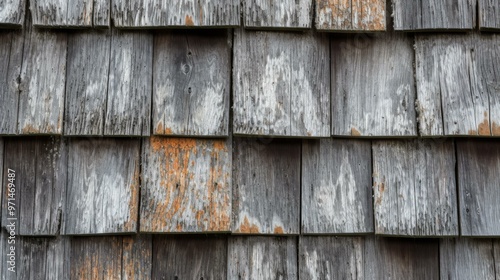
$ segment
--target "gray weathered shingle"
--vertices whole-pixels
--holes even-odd
[[[26,1],[24,0],[3,0],[0,4],[0,28],[21,28],[23,25],[25,17],[25,13]]]
[[[243,16],[244,20],[244,26],[248,28],[276,28],[280,29],[285,28],[291,28],[300,29],[311,28],[312,18],[313,1],[309,0],[283,0],[279,1],[269,0],[247,0],[243,2],[245,7]]]
[[[326,31],[386,31],[386,1],[382,0],[356,0],[352,1],[340,0],[315,0],[316,4],[316,26],[317,30]]]

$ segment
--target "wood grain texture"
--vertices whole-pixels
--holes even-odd
[[[66,218],[63,225],[64,233],[69,235],[119,233],[136,233],[138,221],[139,193],[140,161],[140,141],[128,139],[83,139],[70,139],[69,144],[68,171]]]
[[[373,36],[340,36],[331,39],[332,98],[332,134],[343,136],[399,136],[417,136],[416,119],[416,113],[414,108],[415,92],[415,83],[412,62],[414,56],[411,37],[404,34],[387,33]]]
[[[5,167],[4,166],[4,140],[1,136],[0,139],[0,179],[1,177],[0,186],[0,203],[2,203],[2,207],[0,207],[0,215],[2,215],[3,211],[3,197],[4,189],[8,187],[9,186],[3,186],[9,182],[5,183],[4,182],[3,171]],[[2,231],[1,228],[2,230],[3,219],[0,218],[0,231]],[[4,238],[3,237],[0,233],[0,239]],[[1,249],[0,251],[0,255],[2,253]]]
[[[2,85],[0,88],[0,135],[17,134],[17,122],[19,95],[19,77],[21,72],[24,36],[23,31],[0,31],[0,60],[4,63],[0,63],[0,84]]]
[[[372,180],[371,175],[372,168],[371,157],[371,141],[331,139],[304,140],[302,147],[302,207],[301,211],[302,217],[301,234],[355,234],[373,232]]]
[[[24,0],[3,0],[0,4],[0,28],[22,28],[24,21],[25,17],[25,13],[26,1]]]
[[[297,272],[297,237],[273,237],[251,236],[229,236],[229,244],[227,268],[228,275],[227,279],[298,279]]]
[[[33,19],[33,25],[39,27],[52,27],[75,28],[86,28],[93,27],[94,23],[98,27],[109,27],[109,0],[97,0],[91,1],[87,0],[74,2],[69,0],[32,0],[30,3],[30,8]]]
[[[133,236],[123,236],[123,246],[122,269],[121,279],[126,280],[138,280],[145,279],[143,280],[151,279],[152,263],[152,256],[153,252],[152,241],[153,239],[151,235],[137,235]]]
[[[155,235],[153,238],[153,252],[152,279],[226,279],[227,271],[227,237],[223,236],[207,236],[179,235],[175,236]]]
[[[159,0],[133,0],[129,1],[117,1],[112,3],[111,13],[115,26],[119,28],[141,28],[164,27],[183,27],[187,28],[194,27],[228,27],[240,25],[240,2],[231,0],[212,1],[208,0],[197,1],[193,0],[176,0],[167,2]]]
[[[230,232],[231,202],[232,193],[231,186],[231,140],[218,140],[182,138],[151,137],[143,141],[142,162],[142,171],[141,206],[140,215],[141,219],[140,228],[141,232],[176,232],[180,233],[209,232]]]
[[[110,26],[111,16],[110,12],[111,6],[111,0],[98,0],[93,2],[93,26],[96,28],[109,28]]]
[[[62,134],[64,99],[66,72],[67,38],[67,34],[65,33],[40,30],[32,27],[29,23],[25,33],[24,48],[22,68],[20,79],[18,123],[18,134]]]
[[[266,0],[249,0],[244,2],[245,9],[244,12],[244,26],[250,28],[280,28],[295,28],[293,29],[311,28],[312,6],[313,2],[309,0],[284,0],[280,1]]]
[[[496,279],[500,279],[500,240],[498,239],[494,239],[493,242],[494,255],[495,265]]]
[[[60,226],[63,216],[66,194],[65,195],[67,167],[67,144],[65,140],[54,137],[26,137],[22,138],[8,138],[5,142],[5,154],[3,182],[8,182],[8,169],[14,169],[16,175],[15,179],[16,193],[15,197],[17,225],[16,231],[17,235],[38,235],[49,236],[59,234]],[[4,200],[2,206],[3,210],[2,223],[5,225],[12,221],[8,211],[8,201]]]
[[[476,0],[392,0],[393,15],[394,21],[394,29],[399,31],[403,30],[407,31],[416,30],[470,30],[475,27],[476,19]]]
[[[356,0],[352,1],[340,0],[316,0],[316,29],[324,31],[386,31],[386,1],[382,0]]]
[[[446,35],[416,36],[416,74],[417,78],[419,122],[421,134],[425,136],[446,135],[492,136],[500,136],[500,83],[498,79],[498,73],[500,73],[500,51],[497,47],[500,43],[500,36],[474,33],[466,35]]]
[[[481,30],[500,30],[500,6],[497,0],[478,0],[478,5],[479,13],[478,11],[479,19],[479,26]]]
[[[498,141],[476,140],[457,140],[458,175],[460,215],[461,232],[462,236],[500,236],[500,206],[498,202],[500,198],[500,179],[498,175],[500,172],[500,144]]]
[[[484,279],[495,280],[495,263],[493,243],[492,239],[482,239],[462,238],[460,239],[440,239],[440,269],[441,279],[455,279],[459,280],[472,279]],[[498,260],[495,261],[498,265]]]
[[[233,150],[233,207],[232,232],[238,234],[279,234],[299,234],[300,204],[300,141],[294,140],[275,139],[270,141],[251,138],[235,138]]]
[[[329,43],[327,35],[308,32],[302,33],[265,32],[237,29],[234,34],[233,96],[233,122],[234,134],[280,136],[311,137],[324,137],[329,136],[330,126],[330,85],[328,60],[329,54]]]
[[[109,73],[108,93],[104,131],[104,135],[109,136],[115,135],[122,136],[149,136],[150,132],[151,106],[152,78],[153,56],[153,34],[146,32],[139,32],[121,31],[113,29],[111,48],[111,57]]]
[[[442,140],[410,140],[408,141],[374,141],[373,146],[373,157],[375,233],[385,235],[422,236],[458,236],[458,211],[456,187],[454,142]]]
[[[153,134],[158,135],[207,136],[228,136],[231,65],[231,58],[232,36],[227,30],[214,32],[173,32],[156,34],[154,43],[155,57],[153,68]]]
[[[115,237],[76,237],[72,238],[71,243],[70,259],[71,265],[71,279],[121,279],[123,265],[122,262],[122,254],[123,250],[122,245],[122,237],[113,236]]]

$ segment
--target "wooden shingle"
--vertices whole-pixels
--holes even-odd
[[[313,1],[309,0],[283,0],[279,1],[269,0],[248,0],[243,2],[245,6],[244,15],[244,26],[248,28],[277,28],[281,29],[286,28],[310,28],[311,26],[312,7]]]
[[[30,8],[33,19],[33,25],[39,27],[63,27],[76,28],[91,27],[94,25],[98,27],[109,27],[109,10],[110,0],[79,1],[75,2],[70,0],[31,0],[30,4]]]
[[[4,166],[3,161],[4,163],[4,139],[0,137],[0,184],[0,194],[0,202],[2,201],[3,193],[7,193],[6,191],[2,191],[6,188],[8,188],[8,184],[9,182],[10,181],[5,181],[3,175]],[[0,207],[0,215],[2,215],[3,210],[2,208],[4,207]],[[1,227],[3,221],[3,219],[0,219],[0,229]],[[7,175],[7,178],[9,178],[9,175]],[[6,185],[4,188],[5,183]],[[1,235],[0,238],[2,238]]]
[[[152,239],[153,241],[152,235],[137,235],[133,236],[123,236],[123,243],[122,270],[121,279],[125,280],[144,279],[151,279],[153,249]]]
[[[323,31],[386,31],[386,0],[356,0],[352,1],[340,0],[316,0],[316,29]]]
[[[122,243],[122,237],[113,236],[115,237],[75,237],[71,239],[70,259],[71,275],[71,279],[121,279],[123,266],[122,263],[122,254],[123,250]]]
[[[496,0],[478,0],[478,5],[479,13],[478,11],[479,19],[479,26],[481,30],[500,30],[500,3]]]
[[[21,28],[23,25],[25,17],[26,0],[3,0],[0,4],[0,28]]]

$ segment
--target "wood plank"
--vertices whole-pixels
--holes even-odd
[[[23,31],[0,31],[0,60],[7,63],[0,63],[0,84],[4,85],[0,87],[0,135],[17,134],[17,122],[19,95],[19,78],[21,71],[24,36]]]
[[[271,0],[250,0],[244,2],[245,8],[244,15],[244,26],[250,28],[281,28],[295,28],[293,29],[311,28],[311,24],[312,6],[313,2],[309,0],[283,0],[278,2]]]
[[[143,141],[142,162],[143,172],[141,194],[141,232],[180,232],[184,233],[209,232],[230,232],[231,202],[232,193],[231,188],[231,140],[219,139],[215,140],[205,139],[181,138],[151,137]]]
[[[8,166],[4,166],[4,140],[1,136],[0,139],[0,188],[0,199],[0,203],[2,203],[2,207],[0,207],[0,215],[2,215],[3,209],[3,202],[2,198],[4,192],[7,193],[7,191],[3,191],[9,186],[7,184],[10,182],[4,182],[3,172],[4,168],[9,168]],[[1,232],[1,227],[3,223],[3,219],[0,218],[0,230]],[[4,237],[0,235],[0,239]],[[1,249],[0,251],[0,255],[2,253]],[[7,177],[8,179],[8,174]]]
[[[494,253],[495,269],[496,275],[496,279],[500,279],[500,240],[498,239],[494,239],[493,241]]]
[[[480,239],[463,238],[459,239],[440,239],[440,269],[441,279],[455,279],[459,280],[472,279],[495,279],[495,263],[493,247],[493,241],[489,239]]]
[[[152,254],[153,250],[152,245],[152,235],[136,235],[134,236],[123,236],[123,247],[122,268],[121,279],[126,280],[132,280],[151,279],[152,263]]]
[[[355,0],[351,1],[341,0],[316,0],[316,29],[323,31],[386,31],[386,1],[382,0]]]
[[[329,61],[328,38],[325,34],[318,34],[310,32],[297,33],[247,31],[240,29],[234,32],[233,100],[234,134],[280,136],[309,137],[325,137],[330,135],[330,98],[327,94],[330,92]]]
[[[69,144],[67,195],[66,217],[63,226],[64,233],[69,235],[119,233],[136,233],[138,223],[140,160],[140,141],[131,139],[82,139],[70,139]]]
[[[121,28],[141,28],[164,27],[228,27],[240,25],[240,2],[231,0],[210,1],[176,0],[167,2],[159,0],[133,0],[129,1],[120,1],[113,3],[111,12],[115,27]]]
[[[16,233],[20,235],[40,235],[47,236],[59,234],[60,226],[65,203],[65,196],[67,165],[67,148],[66,141],[60,138],[52,137],[27,137],[23,138],[7,138],[5,142],[5,157],[3,182],[7,182],[9,169],[15,170],[15,190],[16,218],[18,218]],[[8,224],[12,217],[7,210],[9,205],[5,199],[3,203],[2,224]]]
[[[0,3],[0,28],[22,28],[24,23],[26,2],[25,0],[5,0]]]
[[[65,121],[64,134],[72,136],[87,135],[103,135],[104,117],[106,106],[110,55],[111,51],[111,37],[108,31],[102,32],[93,31],[89,32],[77,32],[69,34],[68,42],[68,46],[66,94]]]
[[[500,236],[500,206],[498,202],[500,198],[500,179],[498,175],[500,172],[500,144],[498,141],[476,140],[461,140],[457,142],[458,173],[460,216],[461,232],[462,236]]]
[[[302,147],[302,224],[301,234],[355,234],[373,232],[372,180],[371,141],[330,139],[304,140]]]
[[[500,30],[500,6],[497,0],[478,0],[479,10],[478,14],[479,16],[479,26],[481,30]]]
[[[227,271],[227,236],[208,236],[204,235],[198,236],[188,235],[182,236],[155,235],[153,239],[153,261],[151,279],[226,279]]]
[[[410,140],[408,141],[374,141],[373,146],[373,162],[375,233],[385,235],[420,236],[458,236],[458,212],[456,188],[455,165],[456,161],[453,142],[448,140]]]
[[[297,272],[297,237],[273,237],[251,236],[229,236],[229,248],[227,268],[228,274],[227,279],[298,279]]]
[[[155,53],[153,87],[153,126],[155,135],[211,136],[228,136],[229,106],[231,80],[231,58],[232,36],[227,30],[212,32],[173,32],[156,34],[154,44]]]
[[[104,135],[135,136],[149,136],[150,132],[151,106],[152,79],[153,57],[153,34],[146,32],[124,32],[113,29],[111,48],[111,57],[109,74],[108,95],[104,131]]]
[[[465,35],[450,35],[416,36],[416,45],[418,102],[421,135],[425,136],[446,135],[491,136],[500,136],[500,89],[497,77],[500,72],[500,51],[497,46],[500,42],[500,36],[494,35],[482,35],[476,33]]]
[[[97,0],[99,1],[94,1],[93,6],[93,26],[96,28],[108,28],[110,27],[111,15],[111,10],[110,12],[111,4],[111,0]]]
[[[33,0],[30,4],[31,13],[33,17],[33,25],[37,27],[52,27],[75,28],[87,28],[95,26],[98,27],[109,27],[109,7],[110,3],[109,0],[83,1],[74,2],[67,0]]]
[[[71,239],[71,259],[71,279],[121,279],[122,269],[122,237],[112,236],[114,237],[75,237]]]
[[[233,152],[234,167],[233,172],[233,208],[232,231],[238,234],[299,234],[300,204],[300,152],[301,144],[299,140],[271,139],[270,141],[251,138],[235,138]]]
[[[332,134],[343,136],[417,136],[416,113],[414,108],[415,92],[415,82],[412,64],[414,53],[411,37],[404,34],[387,33],[371,36],[357,36],[351,35],[334,37],[331,41],[332,97]]]

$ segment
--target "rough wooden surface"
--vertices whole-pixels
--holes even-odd
[[[145,279],[143,280],[151,279],[152,263],[152,252],[153,254],[152,239],[153,239],[151,235],[137,235],[133,236],[123,236],[123,246],[122,269],[121,279],[126,280],[138,280]]]
[[[493,242],[494,255],[495,265],[496,279],[500,279],[500,240],[498,239],[494,239]]]
[[[233,208],[232,231],[237,234],[299,234],[300,207],[300,154],[301,144],[299,140],[274,140],[247,138],[235,138],[233,153]]]
[[[346,136],[417,136],[415,105],[415,84],[412,63],[414,56],[411,37],[404,34],[380,34],[373,36],[340,36],[333,38],[331,42],[332,96],[332,134]]]
[[[2,199],[4,191],[4,185],[9,183],[4,183],[3,171],[4,167],[4,140],[1,136],[0,139],[0,187],[0,197],[0,202],[3,206],[3,201]],[[1,225],[3,224],[3,220],[4,219],[0,218],[0,232],[2,228]],[[0,207],[0,215],[2,215],[3,211],[2,207],[4,206]],[[0,235],[0,239],[4,238],[2,237],[4,236]],[[1,249],[0,251],[0,255],[2,253]],[[2,245],[1,242],[0,240],[0,245]],[[9,168],[8,165],[7,168]]]
[[[302,217],[302,234],[355,234],[373,232],[372,180],[371,149],[371,141],[330,139],[304,140],[302,148],[302,207],[301,211]]]
[[[135,136],[148,136],[150,132],[152,80],[153,56],[153,35],[147,32],[132,32],[113,30],[111,46],[111,58],[109,72],[108,94],[105,120],[104,135]]]
[[[394,30],[404,30],[408,31],[415,30],[450,30],[474,29],[476,21],[476,1],[466,0],[392,0],[393,15],[394,21]]]
[[[228,276],[227,279],[298,279],[297,274],[297,237],[273,237],[251,236],[231,236],[229,239],[229,245],[227,267]]]
[[[110,16],[111,0],[98,0],[93,2],[93,26],[96,28],[106,28],[110,27]]]
[[[123,265],[122,262],[122,237],[74,237],[71,241],[70,261],[71,265],[71,279],[121,279]]]
[[[63,122],[64,94],[66,74],[67,34],[60,32],[54,32],[36,29],[29,24],[25,33],[23,60],[22,69],[20,77],[20,86],[18,124],[18,133],[23,134],[61,134]]]
[[[17,226],[16,233],[20,235],[55,235],[59,233],[65,202],[66,175],[67,169],[67,148],[66,141],[60,138],[50,137],[28,137],[26,138],[8,138],[5,142],[5,161],[3,183],[7,183],[8,169],[14,170],[16,175],[14,183],[16,188],[14,204],[16,209]],[[2,224],[9,224],[11,216],[7,210],[9,205],[7,200],[3,200]]]
[[[111,13],[115,26],[119,28],[140,28],[163,27],[187,27],[227,27],[240,25],[240,2],[231,0],[209,1],[179,0],[175,0],[166,2],[159,0],[133,0],[129,1],[116,1],[112,3]]]
[[[446,135],[492,136],[500,136],[500,84],[497,79],[500,71],[500,51],[498,47],[500,43],[500,35],[480,35],[476,33],[466,35],[446,35],[416,36],[416,45],[418,104],[420,127],[421,134],[425,136]]]
[[[457,140],[458,173],[459,195],[461,234],[464,236],[500,236],[500,205],[498,202],[500,199],[500,177],[497,175],[500,174],[500,142],[496,141],[478,140]]]
[[[24,21],[25,17],[25,13],[26,1],[24,0],[3,0],[0,4],[0,29],[5,27],[10,28],[22,28]]]
[[[64,130],[64,135],[73,135],[77,136],[88,135],[103,135],[104,117],[106,106],[111,42],[111,37],[109,32],[93,32],[80,32],[70,33],[68,40],[68,50],[66,82],[66,100]]]
[[[73,235],[82,234],[127,233],[136,232],[138,221],[139,193],[140,161],[140,141],[127,139],[82,139],[73,139],[69,141],[67,200],[65,225],[63,225],[64,233]]]
[[[141,194],[141,232],[226,232],[230,231],[231,203],[232,192],[231,187],[231,140],[219,140],[180,138],[151,137],[143,141],[142,162],[143,172]]]
[[[96,27],[109,27],[109,8],[110,2],[107,0],[100,0],[90,1],[88,0],[75,2],[66,0],[32,0],[30,3],[30,8],[33,19],[33,25],[39,27],[58,27],[81,28],[87,28],[96,25]]]
[[[310,28],[311,26],[312,6],[313,2],[309,0],[283,0],[279,1],[267,0],[248,0],[244,2],[244,26],[250,28],[299,28]]]
[[[202,32],[173,32],[156,34],[154,44],[155,53],[153,87],[153,133],[157,135],[212,136],[228,136],[231,65],[232,34],[228,31],[210,32]]]
[[[442,140],[410,140],[408,141],[374,141],[373,146],[373,169],[375,228],[375,233],[385,235],[430,236],[458,236],[458,210],[456,189],[455,154],[453,142]]]
[[[303,33],[294,33],[247,31],[241,29],[234,31],[233,100],[234,134],[281,136],[314,137],[328,136],[330,128],[330,85],[328,60],[329,54],[328,48],[329,44],[327,36],[323,34]]]
[[[227,271],[227,237],[217,236],[196,236],[188,235],[180,236],[156,235],[153,239],[153,261],[151,279],[226,279]]]
[[[318,30],[329,31],[386,31],[386,0],[357,0],[353,1],[339,0],[316,0],[316,27]]]
[[[495,261],[494,254],[493,241],[490,239],[478,239],[463,238],[459,239],[440,239],[440,269],[441,279],[455,279],[459,280],[474,279],[488,279],[493,280],[499,278],[495,278],[495,263],[498,263],[498,259]]]
[[[479,13],[478,11],[479,19],[479,26],[481,30],[500,30],[500,6],[497,0],[478,0],[478,5]]]

